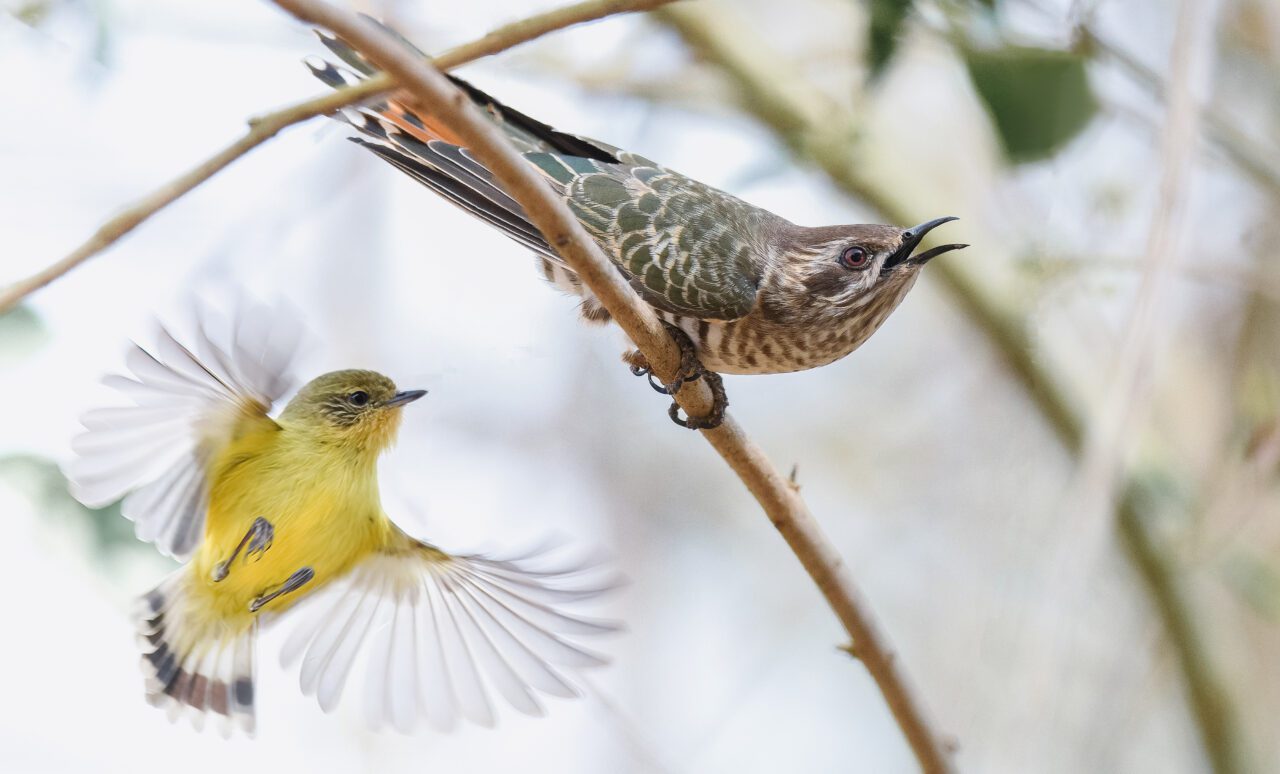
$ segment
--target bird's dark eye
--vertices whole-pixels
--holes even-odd
[[[357,407],[362,407],[368,404],[369,400],[369,396],[367,392],[363,391],[356,391],[351,393],[347,396],[348,402]]]
[[[854,270],[863,268],[869,263],[870,257],[868,251],[859,246],[853,246],[845,248],[840,257],[840,264],[847,269]]]

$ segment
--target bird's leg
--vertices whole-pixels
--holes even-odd
[[[212,578],[214,582],[219,582],[225,579],[229,573],[230,566],[244,549],[246,560],[252,557],[259,559],[270,548],[274,538],[274,529],[270,522],[262,517],[257,517],[241,539],[229,558],[215,565],[212,571]]]
[[[679,348],[681,357],[676,376],[670,383],[664,385],[656,380],[644,355],[637,350],[624,355],[624,361],[628,363],[634,376],[647,376],[650,385],[656,392],[673,396],[686,384],[705,378],[713,396],[713,406],[707,416],[698,418],[680,418],[678,404],[673,401],[668,414],[676,424],[691,429],[710,429],[718,426],[722,423],[728,403],[721,376],[706,369],[698,358],[696,348],[687,334],[680,328],[664,321],[663,324]]]
[[[314,578],[314,571],[309,567],[302,567],[291,575],[283,584],[264,591],[261,595],[252,600],[249,605],[250,612],[254,614],[267,604],[279,596],[296,591]]]

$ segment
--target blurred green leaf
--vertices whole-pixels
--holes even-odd
[[[25,306],[20,305],[6,313],[0,315],[0,365],[10,364],[30,354],[42,346],[48,339],[47,331],[35,313]]]
[[[963,53],[970,77],[979,96],[987,107],[1008,158],[1016,164],[1047,158],[1081,132],[1097,111],[1097,102],[1088,82],[1084,58],[1071,52],[1018,46],[1010,46],[992,50],[965,49]]]
[[[1224,578],[1228,586],[1240,596],[1243,601],[1261,615],[1272,621],[1280,621],[1280,570],[1255,556],[1244,554],[1236,554],[1228,559],[1222,566]]]
[[[49,460],[29,455],[13,455],[0,458],[0,479],[24,494],[33,502],[44,518],[73,519],[87,526],[101,557],[120,550],[129,550],[143,545],[134,537],[133,525],[122,516],[119,503],[100,509],[91,509],[80,504],[69,493],[66,480],[56,465]]]
[[[870,77],[875,78],[882,74],[895,53],[903,24],[913,6],[914,0],[869,0],[869,11],[867,61]]]
[[[21,22],[29,26],[35,27],[40,25],[50,14],[55,4],[53,0],[29,0],[25,2],[19,2],[11,11],[12,15]]]

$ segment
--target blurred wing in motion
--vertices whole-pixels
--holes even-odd
[[[452,730],[460,717],[488,727],[495,723],[487,684],[518,710],[531,716],[544,713],[537,693],[571,698],[579,693],[562,672],[605,664],[604,658],[571,642],[569,638],[612,632],[619,627],[614,623],[576,616],[558,609],[562,606],[591,599],[617,586],[619,581],[591,562],[551,563],[545,550],[506,560],[451,555],[402,535],[397,547],[371,556],[303,606],[300,626],[291,632],[281,655],[286,668],[301,659],[300,682],[303,694],[316,696],[324,712],[335,708],[356,659],[363,661],[366,717],[372,728],[389,724],[406,733],[422,715],[438,730]]]
[[[185,561],[202,538],[207,504],[206,467],[222,446],[252,422],[272,422],[266,415],[272,405],[291,385],[288,369],[302,333],[294,316],[269,312],[260,306],[239,309],[234,323],[219,327],[231,330],[225,345],[214,340],[209,314],[200,315],[190,348],[161,326],[151,351],[135,343],[125,356],[130,376],[110,375],[103,381],[125,395],[132,404],[89,411],[81,418],[85,430],[71,442],[76,456],[65,469],[74,497],[89,507],[100,507],[123,498],[123,515],[135,523],[138,539],[154,543],[161,552]]]

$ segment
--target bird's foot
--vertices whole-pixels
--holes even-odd
[[[256,562],[271,547],[274,537],[274,529],[271,523],[262,517],[257,517],[241,539],[229,558],[215,565],[211,573],[213,582],[219,582],[223,580],[229,575],[230,567],[243,550],[247,561],[252,556]]]
[[[713,407],[706,416],[681,418],[679,405],[673,401],[668,414],[677,425],[691,429],[710,429],[721,425],[728,403],[721,376],[706,369],[698,358],[696,348],[687,334],[677,326],[664,322],[664,326],[679,348],[681,357],[676,376],[671,382],[664,384],[658,381],[643,354],[637,350],[624,355],[624,361],[628,363],[634,376],[646,376],[650,385],[657,392],[674,397],[684,385],[705,379],[713,394]]]
[[[309,567],[303,567],[296,571],[283,583],[278,586],[268,589],[249,603],[249,612],[255,613],[279,596],[290,593],[297,590],[309,582],[314,578],[314,571]]]
[[[259,560],[272,545],[274,538],[274,528],[265,518],[257,517],[251,527],[249,532],[251,536],[245,552],[246,561],[251,558],[255,561]]]
[[[728,404],[727,394],[723,385],[723,380],[720,374],[710,371],[704,371],[700,376],[704,378],[713,395],[713,401],[711,409],[705,416],[680,418],[680,406],[673,400],[668,412],[672,421],[678,425],[693,430],[712,429],[722,425]]]
[[[658,393],[674,396],[684,385],[698,380],[706,371],[697,357],[696,348],[685,332],[678,327],[664,321],[663,325],[676,343],[680,350],[681,360],[676,376],[671,382],[664,384],[658,381],[643,354],[637,350],[627,353],[623,358],[629,365],[634,376],[646,376],[651,387]]]

